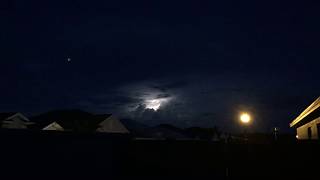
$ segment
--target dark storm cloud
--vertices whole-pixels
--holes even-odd
[[[241,111],[250,111],[256,118],[256,123],[253,127],[260,130],[269,131],[274,126],[279,126],[286,127],[289,122],[297,113],[292,112],[292,109],[296,109],[302,106],[306,99],[314,99],[311,94],[305,95],[301,95],[298,89],[295,89],[291,82],[285,82],[282,77],[278,77],[276,81],[271,77],[266,77],[262,74],[257,74],[255,79],[250,78],[249,75],[239,75],[235,72],[230,74],[214,76],[202,76],[198,74],[193,77],[189,76],[189,83],[184,85],[179,88],[173,88],[169,90],[160,85],[164,85],[163,80],[156,86],[150,86],[153,88],[148,95],[152,94],[152,91],[162,91],[166,97],[176,97],[164,107],[160,108],[160,111],[145,110],[144,104],[137,107],[134,118],[138,119],[146,123],[156,124],[154,122],[163,123],[169,122],[183,126],[213,126],[218,124],[221,128],[226,129],[233,130],[237,129],[236,121]],[[289,93],[286,89],[289,86],[293,88]],[[149,92],[142,88],[141,92]],[[151,84],[146,82],[143,84]],[[275,87],[273,86],[279,84]]]
[[[157,89],[161,90],[161,91],[165,92],[169,90],[177,89],[185,87],[189,84],[185,79],[184,81],[180,80],[168,79],[170,80],[162,80],[162,84],[158,85],[153,85],[150,87]],[[172,81],[173,82],[168,82],[168,81]],[[163,82],[164,81],[166,82]]]
[[[167,98],[171,97],[171,95],[169,94],[160,94],[158,95],[157,95],[156,99]]]
[[[244,110],[252,112],[256,118],[253,130],[268,130],[275,125],[286,129],[291,119],[319,95],[320,86],[317,82],[319,67],[319,57],[318,48],[320,26],[316,23],[319,18],[318,5],[300,1],[263,2],[257,1],[209,1],[159,2],[119,1],[44,1],[36,0],[28,1],[16,0],[10,10],[1,11],[2,26],[0,47],[3,51],[0,55],[0,79],[4,86],[0,89],[1,111],[15,110],[25,112],[39,112],[49,109],[69,107],[78,107],[97,112],[115,113],[151,124],[170,123],[182,126],[219,126],[226,129],[237,129],[235,121],[239,111]],[[145,101],[160,98],[171,99],[157,111],[146,109]],[[67,58],[71,58],[72,62],[67,62]]]

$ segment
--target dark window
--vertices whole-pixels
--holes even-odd
[[[308,130],[308,139],[311,139],[312,135],[311,127],[309,127]]]
[[[320,124],[317,124],[317,128],[318,138],[320,141]]]

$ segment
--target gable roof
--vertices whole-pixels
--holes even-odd
[[[29,119],[25,116],[22,114],[18,112],[11,112],[7,113],[0,113],[0,123],[1,121],[10,120],[15,117],[18,117],[25,122],[30,124],[31,123]]]
[[[48,127],[50,124],[55,123],[59,124],[63,129],[73,131],[86,131],[86,132],[90,131],[92,132],[99,128],[101,122],[105,121],[105,120],[111,116],[111,114],[106,114],[94,115],[90,113],[84,111],[78,110],[58,110],[54,111],[51,111],[32,118],[32,119],[36,124],[33,129],[42,129]]]
[[[0,113],[0,121],[3,121],[16,114],[18,113],[16,112],[3,112],[5,113]]]
[[[49,130],[59,131],[63,131],[64,129],[64,128],[60,126],[57,122],[54,122],[50,124],[42,129],[43,130],[48,130],[51,131]]]
[[[65,129],[69,129],[74,130],[78,128],[82,128],[80,126],[86,125],[92,117],[93,115],[87,112],[79,110],[58,110],[54,111],[51,111],[32,118],[32,121],[36,123],[35,127],[41,129],[43,128],[54,122],[56,122],[60,125]]]
[[[95,130],[98,132],[116,133],[129,133],[129,131],[121,121],[117,118],[111,115],[103,116],[105,115],[97,115],[98,117],[100,116],[102,121],[99,123],[99,127]]]
[[[302,125],[300,124],[306,123],[312,120],[318,116],[318,114],[320,118],[320,113],[319,115],[320,109],[320,97],[319,97],[308,107],[295,119],[290,123],[290,127],[296,127]]]

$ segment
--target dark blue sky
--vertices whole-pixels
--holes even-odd
[[[255,121],[251,129],[258,131],[269,131],[275,125],[288,132],[288,123],[320,95],[319,70],[320,66],[319,43],[320,38],[319,3],[299,1],[222,1],[218,2],[206,1],[163,1],[159,2],[139,1],[67,1],[16,0],[1,2],[0,67],[0,79],[2,83],[0,90],[0,111],[19,111],[29,114],[33,114],[57,108],[80,108],[94,112],[105,113],[114,113],[122,117],[129,117],[148,124],[170,123],[181,126],[199,126],[210,127],[215,125],[228,130],[237,130],[239,126],[236,122],[239,110],[253,113]],[[166,99],[157,112],[145,108],[146,102],[156,99]]]

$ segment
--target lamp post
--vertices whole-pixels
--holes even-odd
[[[246,143],[248,141],[247,132],[247,126],[251,123],[252,119],[251,115],[249,113],[243,112],[245,113],[241,113],[240,116],[240,121],[241,123],[244,127],[244,133]]]

